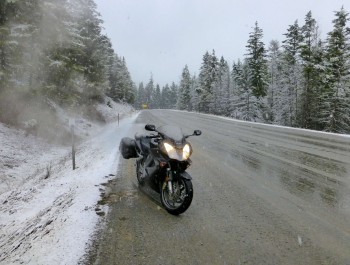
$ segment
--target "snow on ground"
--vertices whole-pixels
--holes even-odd
[[[13,129],[0,124],[0,246],[0,264],[77,264],[80,258],[82,257],[99,218],[95,210],[97,202],[100,198],[101,184],[107,182],[116,173],[119,154],[118,150],[120,139],[126,136],[133,120],[137,117],[137,114],[130,114],[131,109],[122,107],[117,110],[124,114],[119,126],[116,122],[107,125],[94,128],[93,136],[84,141],[77,147],[76,160],[77,169],[73,171],[71,159],[71,147],[56,146],[45,142],[30,135],[26,137],[23,131]],[[109,114],[108,110],[103,114]]]
[[[278,129],[282,130],[286,133],[289,132],[296,133],[298,132],[304,135],[315,135],[324,136],[324,138],[327,138],[327,136],[331,139],[335,138],[334,137],[343,139],[344,138],[350,138],[350,134],[344,134],[334,133],[322,131],[292,127],[285,126],[273,124],[259,123],[260,122],[246,121],[237,119],[229,117],[216,115],[214,114],[208,114],[197,112],[191,112],[184,110],[169,109],[169,111],[180,112],[196,113],[198,115],[216,117],[214,118],[222,119],[234,122],[245,124],[250,124],[251,127],[269,128],[274,129]]]
[[[133,109],[130,105],[123,103],[124,104],[114,102],[111,98],[107,97],[105,98],[106,104],[99,104],[96,108],[103,116],[106,121],[109,122],[113,121],[117,121],[118,113],[120,119],[122,118],[129,113],[133,111]]]

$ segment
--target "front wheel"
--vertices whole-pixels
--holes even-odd
[[[142,159],[138,159],[136,162],[136,174],[138,182],[140,186],[144,186],[145,182],[143,174],[144,174],[144,168]]]
[[[177,180],[172,182],[172,186],[173,192],[170,194],[167,182],[162,184],[160,188],[160,196],[162,204],[169,213],[174,215],[178,215],[186,211],[189,207],[192,201],[193,195],[193,188],[191,180],[181,178]]]

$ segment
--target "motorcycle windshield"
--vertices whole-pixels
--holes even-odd
[[[161,134],[162,134],[164,138],[172,140],[176,143],[182,143],[184,139],[184,135],[182,129],[179,127],[171,125],[165,125],[157,128],[157,131]]]

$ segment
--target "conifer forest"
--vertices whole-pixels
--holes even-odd
[[[252,27],[247,39],[244,58],[228,60],[216,54],[215,49],[209,50],[203,55],[201,66],[197,74],[191,74],[186,64],[179,80],[160,87],[152,77],[146,82],[135,85],[128,70],[126,60],[113,49],[111,41],[103,32],[103,22],[93,0],[29,0],[25,1],[7,0],[0,0],[0,121],[10,123],[22,109],[11,102],[13,98],[49,98],[61,105],[70,107],[82,105],[101,100],[104,94],[115,100],[132,104],[138,109],[145,105],[150,108],[163,108],[185,110],[225,116],[243,120],[338,133],[350,133],[350,42],[349,13],[342,7],[334,13],[331,31],[321,36],[318,24],[310,10],[301,22],[297,20],[286,27],[282,40],[272,40],[268,43],[263,42],[263,30],[257,21]]]
[[[126,65],[126,61],[113,50],[109,37],[102,33],[102,22],[94,0],[28,0],[24,1],[0,0],[0,121],[16,125],[17,119],[27,104],[45,104],[48,98],[66,108],[73,108],[101,101],[105,94],[114,100],[133,103],[136,89]]]
[[[207,113],[231,117],[242,120],[339,133],[350,133],[350,42],[349,13],[342,7],[340,11],[334,12],[333,30],[327,33],[325,39],[321,39],[319,27],[310,10],[305,16],[305,20],[301,24],[297,20],[287,27],[282,41],[271,40],[269,44],[262,43],[263,31],[256,22],[248,36],[244,58],[236,60],[231,66],[223,56],[217,56],[214,50],[204,53],[198,76],[191,75],[186,65],[183,69],[180,82],[176,84],[167,85],[161,90],[154,82],[152,76],[146,86],[140,83],[136,99],[136,107],[145,102],[152,108],[170,108]]]

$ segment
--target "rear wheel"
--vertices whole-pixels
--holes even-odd
[[[160,188],[160,196],[162,204],[169,213],[174,215],[178,215],[186,211],[189,207],[192,201],[193,195],[193,188],[191,180],[181,178],[177,180],[172,182],[172,187],[173,191],[171,195],[169,192],[168,184],[164,183]]]

